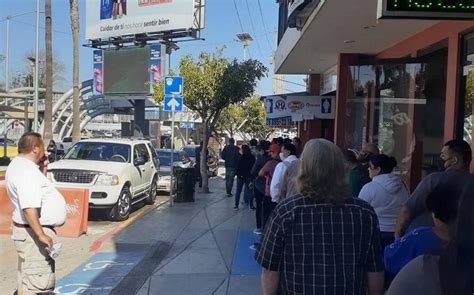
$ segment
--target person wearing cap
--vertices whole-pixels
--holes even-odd
[[[259,177],[265,177],[266,182],[265,191],[265,195],[263,199],[262,206],[262,227],[265,227],[265,224],[276,205],[272,200],[270,189],[271,184],[274,173],[277,165],[279,164],[281,147],[277,144],[272,144],[267,151],[269,155],[270,159],[259,172]]]

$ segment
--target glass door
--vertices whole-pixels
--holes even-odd
[[[446,79],[446,51],[428,56],[416,61],[384,60],[375,61],[371,64],[358,64],[349,67],[350,73],[348,80],[349,97],[346,98],[345,144],[347,148],[361,149],[363,144],[368,142],[377,144],[382,152],[397,159],[398,165],[395,172],[401,175],[413,189],[423,176],[439,169],[439,152],[443,144],[444,111]]]

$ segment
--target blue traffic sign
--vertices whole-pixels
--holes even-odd
[[[181,97],[167,97],[169,96],[165,97],[163,107],[165,108],[162,110],[167,111],[172,111],[179,112],[183,111],[183,98]]]
[[[194,127],[194,123],[192,122],[181,122],[180,124],[180,128],[185,129],[193,129]]]
[[[183,94],[183,78],[178,76],[174,77],[170,77],[168,76],[164,78],[164,92],[165,96],[173,96],[171,95],[178,96],[182,96]]]

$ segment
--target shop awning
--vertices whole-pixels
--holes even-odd
[[[313,11],[301,31],[294,29],[288,29],[279,43],[275,56],[275,68],[277,74],[302,74],[321,73],[337,63],[339,53],[376,54],[419,32],[425,30],[439,21],[417,20],[399,20],[387,19],[377,20],[377,0],[320,0],[321,6]]]

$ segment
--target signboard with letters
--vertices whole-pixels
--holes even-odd
[[[270,96],[265,98],[264,103],[266,112],[267,124],[271,120],[286,118],[290,118],[292,122],[298,121],[318,119],[335,119],[335,98],[331,96],[301,96],[281,95],[279,96]]]
[[[470,0],[419,0],[415,1],[411,0],[378,0],[378,18],[397,18],[442,19],[474,19],[474,3]]]
[[[194,16],[195,8],[195,0],[145,0],[125,1],[103,0],[89,0],[84,2],[86,3],[86,39],[93,39],[114,37],[126,35],[178,30],[197,29]]]

